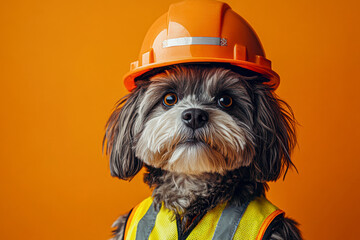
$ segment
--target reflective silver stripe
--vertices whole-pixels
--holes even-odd
[[[141,240],[148,239],[153,228],[154,228],[157,215],[159,211],[160,210],[155,210],[154,205],[154,203],[153,202],[144,216],[139,222],[137,228],[136,236],[136,240]]]
[[[171,47],[175,46],[194,45],[210,45],[227,46],[227,39],[218,37],[184,37],[180,38],[176,38],[165,40],[163,42],[163,48]]]
[[[221,215],[215,230],[215,232],[212,239],[215,240],[232,240],[235,234],[236,230],[245,211],[249,203],[248,201],[247,203],[245,203],[239,207],[231,205],[228,205],[223,211]]]

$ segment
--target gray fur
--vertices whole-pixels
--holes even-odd
[[[143,123],[138,120],[138,106],[144,93],[145,89],[139,86],[135,91],[121,99],[120,99],[115,108],[106,125],[106,132],[103,141],[103,149],[106,145],[106,153],[110,155],[110,165],[111,175],[123,179],[128,179],[133,177],[142,167],[142,162],[135,157],[134,148],[134,138]]]
[[[263,240],[301,240],[302,238],[301,232],[299,231],[298,226],[299,224],[295,221],[293,219],[282,216],[280,216],[272,222],[272,228],[270,229],[271,235],[266,239]]]
[[[166,208],[171,210],[176,214],[190,217],[211,209],[217,205],[226,201],[232,201],[235,205],[239,206],[251,199],[257,196],[264,196],[267,184],[257,183],[249,178],[246,168],[240,168],[236,170],[228,172],[224,175],[217,173],[205,173],[198,175],[191,175],[173,172],[147,166],[147,171],[144,177],[144,181],[153,189],[153,194],[155,206],[159,208],[163,203]]]

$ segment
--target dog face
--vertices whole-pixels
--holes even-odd
[[[258,76],[245,76],[232,70],[219,67],[209,67],[198,65],[188,65],[186,66],[175,66],[142,81],[137,82],[137,88],[118,103],[108,122],[104,142],[107,140],[106,149],[110,156],[110,166],[112,175],[124,179],[130,178],[138,172],[144,163],[148,165],[170,171],[188,174],[215,173],[222,174],[241,167],[248,168],[251,175],[256,181],[263,181],[276,180],[280,175],[283,168],[291,166],[290,153],[295,144],[294,119],[291,109],[286,103],[276,97],[270,87],[261,83],[264,79]],[[286,106],[290,112],[283,109],[281,104]]]
[[[217,172],[222,174],[226,171],[249,165],[254,154],[254,137],[251,131],[252,113],[251,101],[242,81],[233,72],[220,69],[210,69],[210,71],[202,71],[198,69],[177,68],[172,71],[167,71],[151,78],[151,82],[139,106],[139,121],[144,123],[143,129],[136,134],[135,156],[146,164],[166,170],[191,174],[197,174],[205,172]]]

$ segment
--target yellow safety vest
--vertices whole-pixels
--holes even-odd
[[[275,206],[264,197],[259,197],[241,206],[234,206],[224,203],[219,205],[205,214],[200,221],[191,232],[186,239],[190,240],[201,239],[213,239],[228,240],[232,239],[241,240],[261,240],[266,230],[275,217],[284,213]],[[178,240],[177,224],[173,213],[163,206],[157,211],[154,207],[153,202],[153,198],[149,197],[136,206],[132,211],[129,217],[126,225],[124,239],[127,240],[141,240],[145,239],[156,240]]]

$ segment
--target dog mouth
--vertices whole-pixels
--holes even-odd
[[[201,142],[199,140],[194,137],[190,138],[189,138],[184,141],[185,144],[195,144]]]
[[[205,142],[200,139],[199,139],[195,137],[190,137],[186,139],[185,139],[177,144],[179,146],[191,146],[204,145],[208,145]]]
[[[216,151],[218,151],[218,149],[214,146],[211,145],[207,142],[201,139],[199,139],[195,137],[191,137],[179,143],[178,146],[185,147],[198,147],[212,149]]]
[[[183,141],[179,143],[179,146],[189,146],[187,147],[195,146],[199,147],[200,146],[204,148],[212,149],[212,150],[217,152],[222,155],[222,151],[217,147],[201,139],[196,138],[198,137],[192,136],[194,137],[190,137]]]

